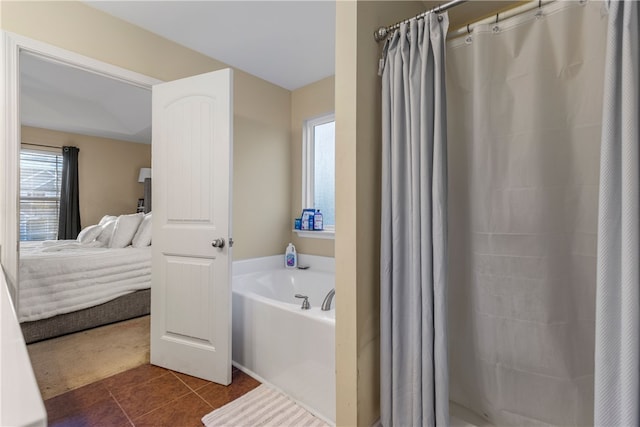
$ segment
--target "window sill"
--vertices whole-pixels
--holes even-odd
[[[302,230],[295,229],[291,231],[294,231],[300,237],[308,238],[331,239],[335,238],[335,230],[324,230],[320,231]]]

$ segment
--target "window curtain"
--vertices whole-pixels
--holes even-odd
[[[449,426],[449,405],[447,346],[447,246],[447,179],[445,73],[445,40],[449,22],[447,13],[439,15],[429,14],[423,19],[403,23],[386,43],[382,73],[382,184],[381,231],[381,421],[383,426]]]
[[[637,1],[610,1],[609,8],[601,151],[597,276],[594,421],[595,426],[640,426],[640,131],[640,50],[639,33],[640,7]]]
[[[60,206],[58,230],[58,240],[76,239],[81,229],[81,224],[79,204],[78,160],[79,150],[77,147],[63,146],[62,151],[63,163],[60,202]]]

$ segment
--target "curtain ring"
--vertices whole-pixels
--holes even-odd
[[[536,19],[541,19],[544,15],[542,9],[541,10],[542,4],[542,0],[538,0],[538,9],[534,15]]]
[[[499,14],[496,14],[496,20],[494,25],[492,29],[493,33],[496,34],[500,32],[500,28],[498,24],[499,20]]]

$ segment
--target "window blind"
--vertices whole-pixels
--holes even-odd
[[[20,240],[27,241],[55,240],[57,236],[60,196],[62,165],[62,155],[57,153],[27,150],[22,150],[20,154]]]

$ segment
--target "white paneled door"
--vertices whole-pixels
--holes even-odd
[[[151,363],[160,366],[225,385],[231,383],[231,249],[229,244],[231,227],[231,191],[232,139],[232,70],[227,69],[153,86],[153,125],[152,162],[153,184],[153,257],[151,299]]]

